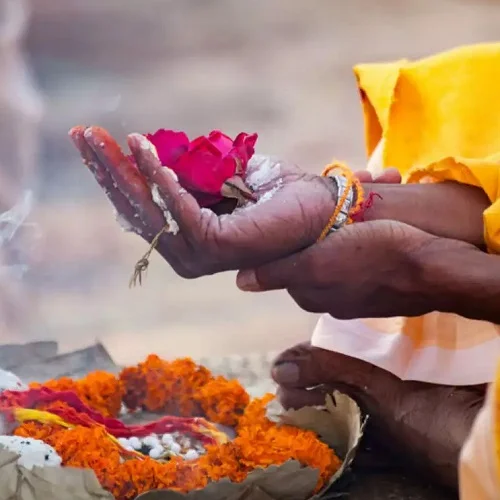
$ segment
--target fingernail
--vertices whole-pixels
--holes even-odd
[[[236,283],[239,289],[243,291],[256,292],[260,290],[255,271],[251,270],[246,270],[238,272]]]
[[[293,384],[299,381],[300,375],[300,371],[298,365],[294,363],[290,362],[284,362],[273,367],[272,372],[273,379],[278,383],[289,384]]]

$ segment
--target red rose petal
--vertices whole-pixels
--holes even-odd
[[[219,131],[213,131],[209,133],[208,139],[220,152],[224,156],[230,152],[233,147],[233,140],[228,136]]]
[[[171,167],[175,164],[179,157],[187,151],[189,147],[189,137],[183,132],[178,132],[171,130],[160,129],[153,134],[145,134],[146,138],[155,146],[162,165]]]
[[[205,151],[217,157],[221,157],[223,156],[221,152],[216,145],[209,141],[209,139],[203,136],[200,136],[192,141],[189,146],[188,152],[197,151]]]
[[[254,153],[254,149],[258,134],[239,133],[234,141],[228,136],[217,130],[212,131],[207,137],[201,136],[190,142],[185,133],[161,129],[152,134],[144,134],[156,148],[162,165],[170,167],[177,174],[180,184],[197,199],[200,206],[211,206],[222,200],[221,189],[225,181],[236,173],[236,169],[238,165],[238,173],[245,173],[248,161]]]
[[[176,166],[176,172],[179,178],[180,183],[188,190],[198,191],[213,195],[219,195],[223,182],[235,174],[236,165],[236,161],[228,162],[205,151],[189,151],[180,158]]]

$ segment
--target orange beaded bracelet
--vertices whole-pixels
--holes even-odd
[[[349,224],[353,222],[352,217],[360,213],[362,209],[364,201],[364,191],[360,182],[349,167],[343,163],[335,161],[325,167],[321,175],[324,177],[330,176],[333,172],[336,172],[334,178],[344,177],[346,181],[345,186],[337,201],[337,205],[333,213],[318,239],[318,241],[322,241],[334,228],[339,221],[339,217],[345,207],[347,200],[353,191],[355,195],[355,204],[353,208],[349,207],[348,216],[345,223]]]

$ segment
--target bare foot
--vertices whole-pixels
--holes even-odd
[[[336,389],[353,397],[369,416],[374,429],[375,439],[399,454],[406,463],[421,468],[442,484],[456,489],[458,485],[458,461],[460,451],[475,418],[484,401],[486,386],[459,387],[436,385],[417,382],[404,382],[388,372],[362,361],[333,352],[314,347],[305,342],[285,351],[275,360],[272,372],[273,378],[279,385],[279,397],[285,407],[297,408],[306,405],[315,405],[324,403],[325,393]]]

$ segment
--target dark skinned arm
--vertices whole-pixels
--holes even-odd
[[[456,313],[468,318],[487,321],[500,325],[500,256],[482,252],[466,244],[460,245],[455,242],[444,240],[438,240],[418,255],[422,272],[423,287],[430,295],[427,300],[436,305],[435,309],[445,312]]]
[[[490,203],[484,192],[478,188],[451,182],[433,184],[411,184],[407,185],[389,184],[365,184],[364,188],[367,193],[373,192],[379,194],[383,199],[375,198],[372,208],[366,211],[365,221],[385,219],[400,221],[437,236],[463,241],[479,247],[484,245],[483,213]]]

